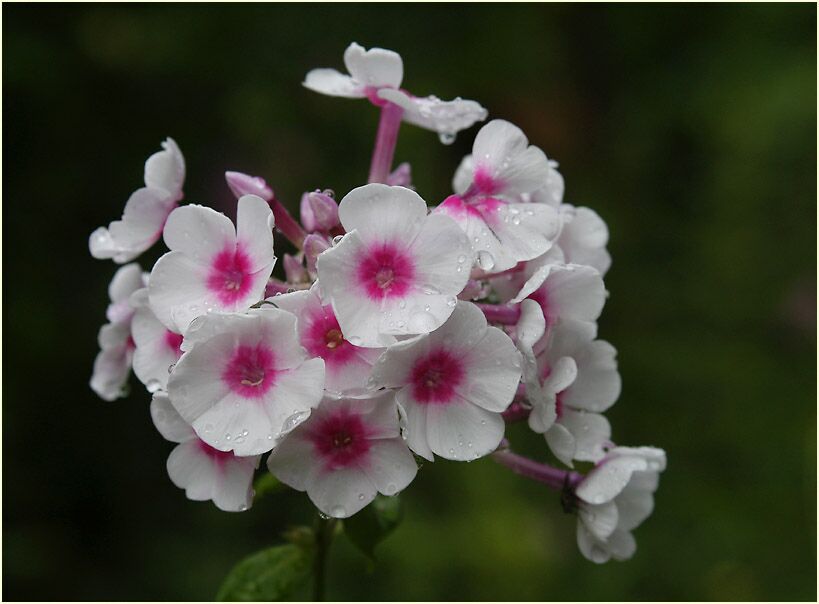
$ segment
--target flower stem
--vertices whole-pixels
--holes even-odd
[[[381,107],[380,118],[371,162],[368,183],[386,183],[391,169],[399,130],[404,109],[393,103],[388,102]]]
[[[483,312],[488,322],[509,325],[516,325],[519,319],[521,311],[520,306],[511,304],[500,305],[479,303],[477,305]]]
[[[287,209],[277,198],[274,197],[268,202],[273,212],[275,220],[275,228],[299,249],[302,249],[304,239],[307,235],[298,222],[292,217]]]
[[[335,531],[337,520],[333,518],[325,518],[320,516],[316,525],[315,536],[316,549],[314,573],[313,598],[314,601],[324,601],[325,597],[325,586],[326,564],[330,546],[332,542]]]
[[[518,474],[532,479],[548,486],[557,491],[562,492],[567,483],[573,486],[582,479],[582,475],[576,472],[556,468],[546,464],[535,461],[512,452],[508,447],[508,442],[505,438],[499,448],[492,454],[492,458],[497,462]]]

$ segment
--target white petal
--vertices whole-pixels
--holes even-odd
[[[609,235],[608,229],[605,223],[596,212],[588,208],[582,207],[577,208],[564,204],[561,208],[561,213],[563,225],[558,243],[564,251],[568,262],[593,266],[604,276],[611,264],[611,258],[605,247],[608,241]]]
[[[590,411],[601,412],[612,406],[619,396],[621,389],[621,379],[617,370],[616,351],[612,345],[602,340],[595,340],[573,355],[578,369],[576,381],[563,394],[563,402],[569,406]]]
[[[543,386],[550,392],[556,394],[562,392],[567,388],[575,381],[577,374],[577,366],[573,357],[561,357],[556,362],[551,365],[551,371],[548,377],[544,381]]]
[[[619,494],[626,486],[631,478],[633,472],[646,471],[648,467],[646,460],[641,456],[622,455],[624,456],[607,457],[594,468],[589,473],[578,485],[576,491],[577,496],[589,503],[596,504],[601,504],[611,500]]]
[[[511,339],[500,328],[488,327],[483,335],[469,352],[465,352],[465,363],[467,367],[468,375],[466,382],[455,389],[463,398],[488,411],[500,413],[506,410],[512,401],[521,378],[521,365],[520,356]]]
[[[547,252],[551,247],[560,230],[560,221],[557,212],[549,206],[541,204],[501,204],[494,214],[483,213],[485,220],[508,254],[518,261],[533,259]]]
[[[238,201],[237,228],[237,241],[245,253],[249,256],[251,264],[250,272],[271,269],[276,260],[273,249],[274,241],[272,230],[273,222],[273,215],[269,205],[264,199],[255,195],[244,195]]]
[[[169,441],[179,443],[195,438],[195,434],[192,427],[183,419],[172,405],[166,392],[159,391],[154,393],[150,406],[150,412],[155,426],[162,436]]]
[[[614,531],[618,525],[618,506],[612,501],[599,505],[593,505],[581,504],[578,509],[578,513],[579,519],[596,539],[604,542]]]
[[[632,488],[633,481],[614,499],[620,514],[619,528],[626,531],[630,531],[634,529],[650,516],[653,510],[654,504],[653,491]],[[633,476],[644,475],[657,477],[656,473],[635,472]]]
[[[163,232],[164,240],[170,250],[184,253],[196,262],[205,263],[220,252],[227,248],[233,250],[236,242],[236,233],[232,222],[223,214],[205,206],[191,204],[175,209],[168,218]]]
[[[612,557],[616,560],[622,561],[632,558],[636,550],[636,542],[631,533],[618,528],[608,539],[607,545]]]
[[[472,182],[474,170],[474,162],[473,157],[471,154],[464,157],[456,170],[452,184],[453,190],[457,195],[461,195],[466,192]]]
[[[607,418],[597,413],[582,411],[576,411],[564,406],[562,415],[558,422],[571,432],[576,440],[576,450],[573,456],[576,460],[596,462],[603,458],[605,454],[604,446],[611,440],[611,428]]]
[[[267,466],[270,472],[283,483],[299,491],[305,491],[315,475],[319,472],[321,467],[317,461],[314,445],[299,432],[293,432],[282,439],[278,445],[272,450],[267,462]]]
[[[362,468],[379,492],[388,496],[393,496],[408,486],[415,477],[417,470],[417,465],[412,454],[403,440],[400,437],[373,441],[370,453],[374,463]]]
[[[593,562],[599,564],[605,563],[610,559],[611,555],[605,543],[598,540],[590,533],[583,522],[578,519],[577,528],[577,542],[580,550],[584,557]]]
[[[544,203],[557,208],[561,203],[563,199],[565,188],[564,178],[557,169],[557,163],[550,160],[548,175],[544,186],[532,192],[530,196],[530,201],[534,203]]]
[[[216,484],[213,494],[213,503],[220,509],[224,511],[245,511],[251,507],[254,493],[253,488],[253,478],[260,461],[260,456],[244,457],[238,457],[234,456],[226,461],[222,468],[222,474]]]
[[[574,435],[560,423],[554,423],[545,434],[545,439],[551,451],[558,459],[569,467],[573,467],[572,461],[575,457],[576,447],[576,441]],[[530,416],[530,428],[532,425],[531,414]],[[533,428],[536,432],[540,431]]]
[[[427,438],[427,425],[426,408],[416,403],[411,397],[411,387],[405,387],[396,394],[403,438],[411,450],[428,461],[433,461],[434,457]]]
[[[426,218],[420,231],[409,248],[415,257],[417,264],[417,278],[425,287],[425,291],[436,290],[440,293],[453,295],[459,293],[468,281],[471,262],[471,249],[468,239],[454,220],[444,214],[433,214]]]
[[[516,126],[505,120],[496,119],[489,122],[481,128],[477,134],[473,144],[473,157],[476,164],[490,168],[495,172],[503,163],[523,152],[528,147],[528,140],[524,133]]]
[[[168,341],[168,330],[156,317],[149,307],[141,307],[135,314],[132,323],[132,336],[136,346],[133,362],[134,372],[139,380],[148,388],[149,392],[153,392],[159,389],[166,389],[171,366],[178,362],[178,351],[172,348]]]
[[[155,153],[147,159],[145,166],[144,180],[147,187],[154,187],[162,189],[176,199],[181,198],[181,192],[185,177],[185,162],[182,154],[174,140],[169,137],[162,144],[163,150]]]
[[[422,335],[392,344],[383,352],[374,365],[372,372],[373,387],[400,388],[409,382],[413,364],[416,359],[428,352],[430,344],[430,336]],[[440,329],[446,329],[446,325]]]
[[[205,313],[209,309],[218,308],[217,302],[207,286],[207,269],[204,265],[197,263],[182,252],[173,251],[162,255],[153,267],[149,281],[149,300],[151,309],[159,320],[172,331],[183,334],[193,319]]]
[[[109,285],[108,292],[110,300],[115,303],[127,301],[132,294],[145,286],[143,272],[139,265],[135,263],[131,263],[118,269]]]
[[[427,213],[426,203],[415,191],[402,187],[372,183],[353,189],[343,198],[339,205],[339,218],[344,228],[348,233],[353,230],[358,231],[363,241],[369,244],[378,241],[412,241],[420,230]]]
[[[403,64],[400,55],[396,52],[380,48],[373,48],[366,50],[356,43],[352,43],[344,52],[344,63],[353,79],[361,85],[378,88],[386,86],[395,88],[399,87],[403,78]]]
[[[503,194],[512,195],[532,192],[543,186],[549,175],[548,159],[542,150],[535,146],[530,146],[510,160],[507,166],[502,166],[496,171],[496,176],[503,185]]]
[[[308,72],[303,83],[306,88],[325,95],[352,98],[361,98],[366,96],[363,85],[356,82],[353,78],[334,69],[324,68],[318,68]]]
[[[497,448],[503,437],[505,424],[500,414],[494,413],[461,399],[444,405],[426,405],[427,439],[430,448],[436,455],[451,460],[470,461],[488,454]]]
[[[106,348],[100,351],[95,359],[90,386],[94,392],[104,400],[111,401],[125,396],[125,388],[131,368],[132,353],[127,347],[123,346]],[[127,325],[125,328],[127,337]]]
[[[317,474],[307,488],[307,492],[310,499],[320,511],[329,516],[336,518],[346,518],[358,512],[373,500],[377,491],[376,487],[363,471],[357,468],[351,467],[330,472]]]
[[[448,101],[432,96],[422,98],[418,97],[412,97],[400,90],[385,88],[379,91],[378,96],[402,107],[404,111],[402,119],[406,122],[443,134],[453,135],[461,130],[471,127],[476,122],[485,120],[488,114],[487,110],[475,101],[458,98]]]
[[[597,270],[589,266],[569,264],[546,264],[537,268],[512,301],[515,304],[542,288],[544,292],[551,323],[564,318],[586,321],[597,321],[605,302],[606,293],[602,278]]]

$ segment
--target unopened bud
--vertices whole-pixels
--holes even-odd
[[[274,193],[263,178],[255,176],[251,176],[240,172],[228,171],[224,174],[229,187],[237,199],[244,195],[249,194],[256,195],[269,202],[274,196]]]
[[[306,193],[302,196],[300,206],[300,212],[302,225],[308,232],[319,231],[327,232],[339,224],[338,206],[335,200],[325,192],[316,191]]]

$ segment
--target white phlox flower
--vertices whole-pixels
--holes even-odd
[[[118,263],[129,262],[151,247],[161,236],[165,222],[171,212],[183,197],[182,187],[185,179],[185,164],[184,159],[174,139],[168,138],[162,144],[163,150],[151,155],[145,163],[144,176],[145,187],[139,189],[133,193],[126,203],[122,218],[94,231],[89,238],[89,247],[92,256],[98,259],[112,259]]]
[[[279,295],[268,299],[280,308],[290,312],[297,316],[299,342],[311,357],[323,358],[325,365],[325,390],[340,393],[361,393],[366,391],[367,383],[374,363],[384,350],[379,348],[366,348],[353,345],[344,336],[331,304],[320,296],[321,284],[317,282],[311,289]]]
[[[446,142],[459,131],[485,119],[488,111],[475,101],[458,98],[450,101],[444,101],[435,96],[417,97],[400,88],[403,78],[403,63],[399,53],[381,48],[366,49],[356,43],[351,43],[344,53],[344,62],[349,74],[343,74],[334,69],[325,68],[313,69],[307,75],[303,84],[307,88],[325,95],[353,98],[368,98],[374,105],[382,105],[388,101],[400,106],[404,111],[403,117],[404,121],[441,134]]]
[[[152,270],[149,282],[149,297],[151,309],[163,324],[175,333],[183,333],[193,319],[210,311],[241,311],[262,299],[265,287],[276,260],[273,250],[273,214],[266,201],[254,195],[245,195],[238,200],[237,228],[225,215],[203,206],[189,205],[174,210],[168,218],[164,231],[164,240],[170,251],[159,259]]]
[[[463,289],[469,277],[469,244],[457,225],[445,215],[428,215],[426,203],[417,193],[408,189],[380,184],[369,184],[355,189],[342,199],[339,208],[341,222],[347,233],[339,242],[318,257],[317,270],[323,296],[330,301],[345,339],[356,346],[379,347],[392,344],[397,336],[427,333],[440,327],[455,308],[458,293]]]
[[[108,288],[110,303],[106,312],[109,322],[101,327],[98,336],[100,351],[95,360],[90,386],[98,396],[109,402],[126,395],[125,389],[132,365],[134,350],[134,342],[131,336],[131,325],[135,310],[130,297],[145,286],[146,275],[136,262],[118,268]]]
[[[468,235],[478,265],[485,270],[503,271],[512,268],[517,262],[536,258],[550,249],[560,230],[560,220],[557,210],[550,205],[520,202],[519,195],[535,190],[546,180],[550,167],[545,154],[537,147],[529,145],[526,137],[519,128],[503,120],[493,120],[480,129],[473,145],[472,173],[465,187],[449,197],[434,211],[452,217]]]
[[[400,435],[394,392],[386,391],[367,398],[338,398],[326,397],[312,414],[309,419],[292,431],[270,455],[267,462],[270,472],[284,483],[299,491],[306,491],[311,501],[326,515],[337,518],[345,518],[354,514],[370,503],[377,493],[389,496],[395,495],[411,483],[417,472],[416,462]]]
[[[610,559],[625,560],[632,557],[637,548],[631,532],[653,512],[653,495],[658,486],[659,474],[665,470],[666,458],[664,450],[652,447],[616,447],[607,453],[576,487],[575,492],[578,502],[577,542],[581,553],[592,562],[603,563]]]
[[[245,511],[251,507],[253,495],[252,483],[254,473],[260,463],[260,456],[238,457],[231,452],[225,452],[215,449],[197,437],[193,429],[178,413],[171,403],[166,391],[156,391],[150,406],[151,415],[156,428],[165,439],[178,444],[172,451],[167,461],[167,471],[172,482],[178,487],[185,490],[187,498],[198,502],[211,500],[219,509],[230,512]]]
[[[511,404],[521,377],[521,364],[519,355],[512,340],[502,330],[487,325],[484,315],[473,303],[459,301],[453,313],[438,330],[392,345],[386,350],[373,369],[371,387],[398,389],[396,399],[404,420],[404,435],[410,448],[420,456],[433,461],[433,454],[447,459],[470,461],[496,450],[504,434],[504,421],[500,414]]]
[[[324,383],[324,361],[319,358],[309,358],[298,341],[295,315],[268,305],[241,313],[210,313],[195,320],[186,333],[182,345],[183,354],[175,366],[168,381],[168,392],[173,404],[185,421],[191,424],[199,437],[210,446],[221,451],[231,451],[240,456],[256,455],[271,450],[283,436],[308,417],[311,411],[321,400]]]

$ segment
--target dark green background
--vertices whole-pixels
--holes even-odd
[[[114,265],[90,258],[86,238],[94,228],[118,217],[130,192],[141,185],[142,164],[168,134],[178,141],[188,162],[187,199],[229,211],[233,201],[221,175],[226,168],[262,174],[283,198],[294,204],[303,190],[330,187],[342,194],[365,180],[377,114],[367,103],[322,97],[299,86],[308,68],[341,65],[342,52],[350,41],[396,49],[405,58],[405,86],[416,93],[478,99],[494,116],[514,121],[562,167],[569,202],[594,208],[610,224],[613,265],[606,282],[611,294],[599,330],[617,346],[625,389],[610,415],[619,444],[663,446],[670,460],[657,497],[655,514],[636,533],[640,550],[631,562],[594,566],[577,553],[573,518],[563,515],[556,495],[490,462],[426,464],[404,496],[407,520],[380,550],[382,560],[374,574],[344,538],[333,547],[328,596],[335,599],[639,599],[816,599],[816,230],[816,7],[812,5],[241,5],[3,6],[3,370],[3,596],[7,599],[209,599],[235,560],[275,540],[284,526],[310,518],[305,496],[295,492],[264,500],[247,514],[225,514],[208,503],[191,503],[168,480],[163,463],[172,446],[155,434],[141,389],[115,404],[97,400],[87,386]],[[470,148],[475,128],[447,147],[425,130],[403,128],[396,159],[411,161],[418,190],[431,204],[444,199],[457,162]],[[517,425],[509,434],[516,446],[546,458],[543,440]],[[159,250],[142,258],[148,268]]]

